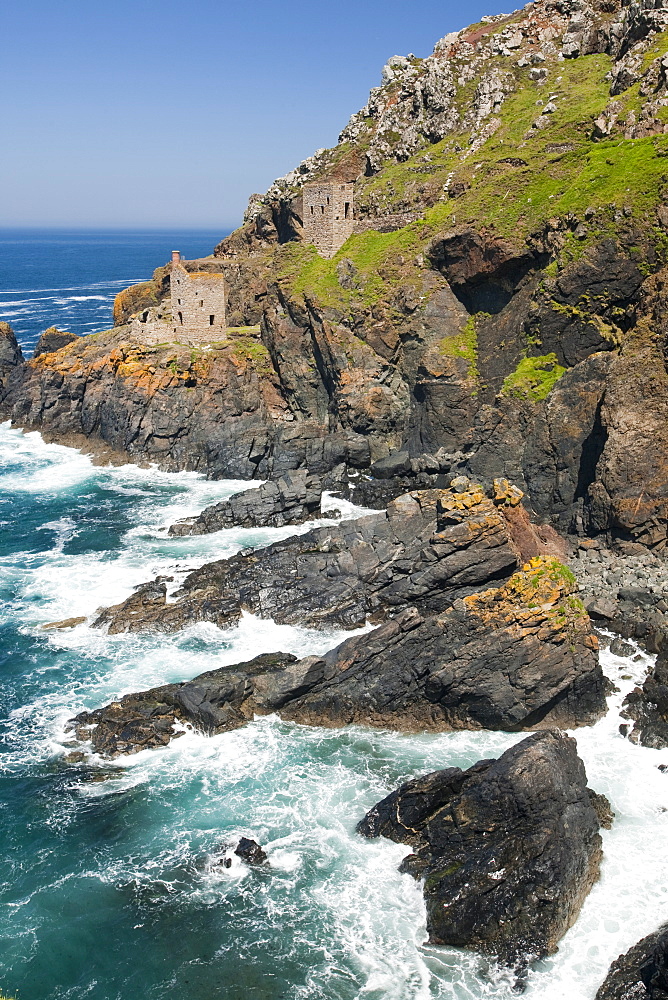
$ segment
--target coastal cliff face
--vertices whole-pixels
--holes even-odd
[[[226,343],[201,350],[133,343],[127,321],[166,297],[170,267],[159,268],[151,281],[122,292],[115,306],[116,329],[3,369],[2,412],[16,422],[60,438],[75,431],[136,459],[156,460],[165,469],[194,468],[213,476],[269,477],[303,465],[320,472],[339,464],[412,476],[414,486],[434,485],[434,476],[455,471],[485,480],[505,476],[525,490],[536,513],[563,530],[665,548],[668,507],[668,377],[666,370],[668,251],[668,133],[668,13],[652,3],[538,1],[511,15],[492,17],[441,40],[429,58],[393,57],[365,108],[351,118],[336,147],[316,154],[251,202],[242,227],[217,246],[212,257],[185,266],[225,274],[232,334]],[[355,181],[356,231],[332,260],[324,260],[302,238],[302,184],[330,180]]]

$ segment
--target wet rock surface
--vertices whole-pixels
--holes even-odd
[[[372,808],[357,828],[366,837],[384,836],[414,848],[402,864],[402,869],[423,880],[430,943],[470,948],[497,957],[521,973],[530,962],[554,952],[561,937],[574,922],[591,887],[598,878],[602,853],[599,823],[575,740],[555,729],[530,736],[495,760],[482,760],[466,771],[451,767],[408,782]]]
[[[596,653],[597,644],[581,605],[570,596],[574,583],[563,566],[550,558],[536,558],[504,585],[457,601],[444,615],[424,615],[410,607],[376,630],[348,640],[323,656],[298,659],[280,652],[203,674],[188,683],[168,685],[121,699],[104,708],[80,715],[71,723],[79,739],[90,740],[94,751],[109,757],[164,745],[175,736],[174,724],[181,721],[210,734],[240,727],[256,714],[279,713],[283,718],[309,724],[337,726],[355,722],[404,730],[446,730],[458,728],[515,730],[591,724],[605,712],[605,684]]]
[[[185,519],[170,526],[169,534],[173,536],[200,535],[232,527],[281,527],[292,524],[300,524],[308,520],[325,515],[321,515],[322,485],[319,479],[308,474],[307,470],[303,469],[284,473],[278,480],[268,482],[258,487],[241,492],[220,503],[207,507],[198,517]]]
[[[326,627],[357,628],[373,615],[379,619],[410,604],[432,611],[443,609],[456,598],[493,580],[508,576],[522,559],[504,510],[518,504],[518,497],[486,496],[480,487],[462,479],[455,489],[415,491],[390,502],[386,511],[314,530],[249,553],[205,565],[187,576],[174,601],[167,602],[167,585],[159,580],[140,586],[126,602],[103,611],[95,623],[114,632],[150,630],[174,631],[196,621],[209,620],[222,627],[235,623],[244,609],[281,623]],[[531,556],[543,550],[537,532]]]
[[[627,733],[632,742],[655,749],[661,749],[668,746],[668,647],[659,653],[654,667],[649,672],[642,686],[634,689],[625,699],[622,716],[630,720],[633,725],[621,727]]]
[[[656,932],[647,936],[613,962],[605,981],[596,994],[595,1000],[664,1000],[668,995],[668,926],[664,925]]]
[[[246,837],[242,837],[234,850],[235,854],[250,865],[260,865],[267,862],[267,854],[259,844],[254,840]]]
[[[90,742],[94,752],[110,758],[165,746],[185,730],[174,730],[175,724],[188,724],[210,735],[237,728],[249,719],[240,709],[252,690],[252,677],[282,670],[297,659],[290,654],[277,653],[262,655],[246,662],[205,673],[188,682],[165,685],[139,693],[126,695],[102,709],[81,713],[71,721],[71,728],[78,739]]]

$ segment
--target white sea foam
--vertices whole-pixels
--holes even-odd
[[[186,898],[191,906],[244,905],[255,935],[279,935],[286,954],[307,955],[304,977],[289,994],[296,1000],[358,996],[367,1000],[512,1000],[510,975],[472,953],[427,946],[421,886],[396,870],[407,849],[383,840],[369,842],[355,834],[355,824],[373,803],[406,779],[446,765],[468,766],[483,757],[498,756],[524,734],[466,732],[410,735],[354,727],[338,730],[301,727],[266,716],[237,731],[210,738],[189,730],[165,748],[98,765],[102,781],[90,782],[90,764],[69,771],[71,785],[83,807],[110,800],[142,802],[141,823],[127,827],[135,847],[62,879],[88,885],[99,881],[136,898]],[[107,635],[86,625],[64,632],[40,632],[41,622],[93,611],[127,595],[133,585],[159,573],[178,576],[199,563],[313,527],[227,531],[177,540],[166,537],[166,526],[251,483],[208,483],[190,472],[176,475],[132,467],[100,469],[79,453],[9,429],[0,426],[1,487],[36,503],[100,490],[119,503],[130,497],[136,521],[109,551],[69,551],[81,528],[74,512],[44,518],[41,528],[54,540],[46,552],[31,552],[0,562],[1,582],[15,596],[2,612],[34,640],[33,679],[41,692],[11,713],[3,764],[10,769],[45,763],[63,751],[64,721],[79,709],[95,707],[130,691],[192,677],[199,673],[276,649],[302,656],[326,651],[351,633],[302,629],[245,615],[237,627],[223,631],[203,622],[174,635]],[[612,830],[603,832],[603,873],[555,955],[538,965],[528,978],[527,1000],[592,1000],[612,960],[668,917],[668,864],[664,853],[668,826],[668,776],[657,770],[668,754],[635,746],[618,733],[622,699],[643,676],[653,658],[639,651],[625,658],[607,652],[601,654],[605,670],[620,690],[609,698],[610,713],[595,726],[574,731],[592,788],[607,795],[617,816]],[[236,856],[230,869],[214,864],[223,849],[241,835],[252,836],[268,851],[269,867],[256,876]],[[33,896],[27,895],[13,917],[14,941],[41,933]],[[78,819],[70,797],[52,797],[47,823],[53,830],[66,831]],[[352,517],[360,510],[330,495],[324,504]],[[216,961],[241,944],[222,937]]]

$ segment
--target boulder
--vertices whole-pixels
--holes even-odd
[[[591,887],[597,881],[602,854],[599,823],[574,739],[555,729],[527,737],[496,760],[482,760],[466,771],[451,767],[408,782],[372,808],[357,828],[366,837],[384,836],[414,848],[401,867],[415,877],[424,879],[423,887],[430,943],[468,948],[495,956],[521,973],[528,964],[556,951],[560,939],[574,922]]]
[[[243,836],[234,850],[234,854],[251,865],[260,865],[266,863],[267,859],[266,853],[258,843],[254,840]]]
[[[228,499],[205,509],[199,516],[179,521],[170,527],[169,534],[173,536],[200,535],[234,527],[281,527],[292,524],[298,524],[321,516],[322,486],[320,480],[309,475],[306,469],[287,472],[276,481],[270,481],[257,488],[253,488],[234,495]]]
[[[664,1000],[668,995],[668,925],[663,925],[658,931],[647,936],[612,963],[606,979],[597,992],[595,1000]]]

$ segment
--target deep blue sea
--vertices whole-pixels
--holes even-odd
[[[512,1000],[507,975],[470,952],[426,946],[421,887],[396,869],[407,849],[389,842],[365,842],[354,826],[368,808],[401,781],[429,770],[498,755],[521,736],[489,733],[403,735],[354,727],[338,730],[303,727],[268,717],[213,739],[189,732],[161,751],[148,751],[110,765],[99,759],[70,762],[66,719],[122,695],[280,648],[301,655],[325,651],[344,635],[277,625],[250,616],[226,631],[202,623],[174,635],[107,635],[89,625],[96,609],[125,598],[136,584],[160,573],[180,581],[187,570],[250,545],[257,547],[301,529],[225,530],[210,536],[169,538],[167,526],[246,485],[148,469],[97,467],[84,455],[3,424],[0,432],[0,994],[33,1000]],[[667,754],[634,746],[619,735],[619,707],[626,692],[641,679],[650,659],[643,653],[621,659],[606,652],[603,666],[618,686],[605,720],[575,733],[591,786],[609,796],[618,819],[604,835],[604,873],[557,953],[531,973],[526,996],[532,1000],[592,1000],[611,960],[668,918],[668,778],[657,769]],[[82,331],[108,326],[112,293],[128,280],[145,278],[176,247],[191,257],[208,252],[220,236],[101,234],[16,235],[1,244],[10,295],[23,304],[12,318],[27,345],[52,322]],[[268,852],[270,865],[253,871],[236,858],[230,870],[215,864],[241,834],[256,838]],[[106,300],[85,299],[66,324],[67,299],[99,288]],[[67,631],[43,631],[45,622],[86,615],[87,622]],[[348,518],[359,513],[352,505],[332,501]]]
[[[31,351],[41,333],[52,325],[81,335],[111,328],[113,302],[117,293],[128,285],[149,279],[155,268],[170,260],[171,249],[180,249],[185,258],[192,259],[210,254],[226,232],[194,230],[114,231],[82,230],[77,231],[0,228],[0,319],[10,323],[24,348]]]

